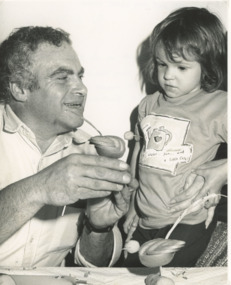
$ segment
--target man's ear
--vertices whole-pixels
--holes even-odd
[[[10,83],[10,87],[11,93],[13,97],[16,101],[23,102],[25,102],[27,99],[28,93],[27,95],[27,90],[23,89],[24,88],[19,87],[17,83]]]

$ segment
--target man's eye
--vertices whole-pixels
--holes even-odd
[[[58,78],[56,79],[61,80],[66,80],[67,78],[66,74],[65,76],[58,76]]]
[[[187,68],[183,66],[179,66],[178,68],[183,71],[184,70],[188,69]]]
[[[58,73],[56,76],[57,79],[60,80],[66,80],[68,78],[68,74],[65,72],[60,72],[62,73]]]

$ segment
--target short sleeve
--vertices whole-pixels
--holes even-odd
[[[149,114],[155,105],[160,95],[160,92],[158,91],[151,95],[148,95],[144,98],[141,101],[138,107],[138,122],[140,122],[143,118]]]

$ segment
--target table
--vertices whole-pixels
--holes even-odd
[[[15,281],[17,285],[58,285],[71,284],[104,285],[138,285],[145,284],[144,279],[150,274],[154,272],[154,269],[146,268],[93,268],[71,267],[58,267],[36,268],[14,268],[0,267],[0,274],[6,274],[11,276]],[[161,272],[162,276],[168,277],[175,281],[175,285],[228,285],[228,267],[199,267],[197,268],[161,268]],[[75,280],[75,283],[70,282]]]

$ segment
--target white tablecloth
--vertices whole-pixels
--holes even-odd
[[[144,279],[150,274],[154,272],[154,269],[144,268],[85,268],[77,267],[71,268],[67,267],[55,268],[4,268],[0,268],[0,274],[6,274],[12,276],[17,285],[60,285],[66,283],[63,281],[70,280],[77,282],[68,284],[72,284],[103,285],[103,284],[110,285],[140,285],[145,284]],[[205,268],[199,267],[201,268],[161,268],[161,275],[173,279],[176,285],[228,285],[228,271],[227,267],[215,267]]]

